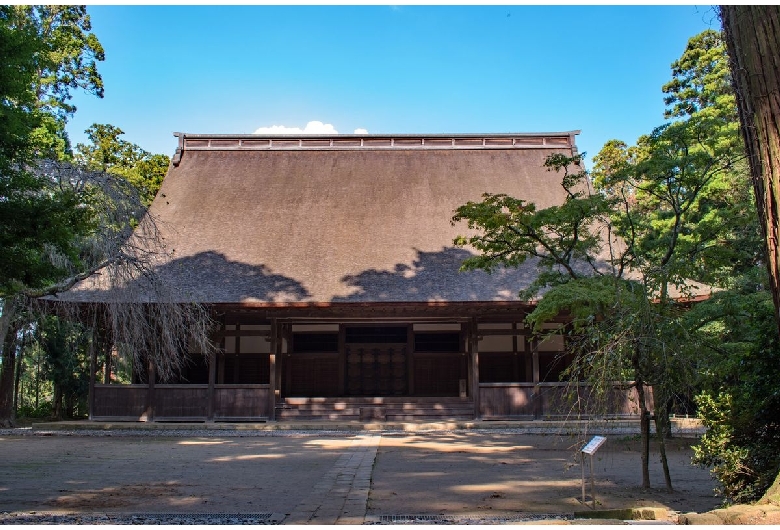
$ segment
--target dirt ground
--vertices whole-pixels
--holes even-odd
[[[457,434],[384,435],[376,459],[373,487],[369,499],[369,514],[405,514],[418,513],[441,514],[484,512],[512,514],[516,512],[565,513],[588,510],[592,504],[589,462],[586,458],[586,507],[582,503],[582,471],[578,456],[582,441],[572,437],[487,433],[475,431]],[[663,476],[659,455],[652,451],[650,460],[651,490],[641,489],[640,445],[637,437],[613,436],[597,451],[593,461],[597,510],[639,507],[661,507],[680,512],[703,512],[717,507],[722,501],[714,495],[715,484],[708,471],[691,465],[691,440],[678,439],[670,441],[667,451],[675,493],[667,493],[663,487]]]
[[[289,513],[309,496],[356,435],[322,435],[316,433],[287,436],[203,437],[121,436],[0,436],[0,511],[25,511],[77,513]],[[374,466],[367,515],[493,513],[497,515],[522,512],[567,513],[589,509],[580,503],[582,470],[576,457],[583,441],[568,437],[461,431],[454,433],[382,434]],[[713,494],[716,485],[707,471],[690,465],[690,440],[672,440],[669,454],[675,493],[663,492],[661,468],[657,454],[651,454],[651,491],[641,490],[639,444],[637,438],[614,435],[599,449],[594,460],[595,492],[599,509],[656,506],[682,512],[702,512],[717,507],[722,501]]]

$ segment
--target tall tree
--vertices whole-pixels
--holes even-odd
[[[731,71],[741,126],[747,152],[758,212],[767,249],[767,262],[774,302],[780,325],[780,92],[780,7],[773,5],[761,6],[720,6],[724,32],[731,60]]]
[[[27,80],[30,86],[40,113],[41,122],[32,133],[38,157],[44,158],[67,159],[70,155],[70,144],[65,128],[66,122],[77,109],[71,102],[74,91],[81,90],[102,98],[104,91],[102,78],[98,71],[97,64],[105,59],[104,51],[98,39],[91,31],[91,21],[85,6],[71,5],[53,6],[14,6],[11,26],[14,30],[29,32],[36,35],[41,47],[36,56],[36,67]]]
[[[0,256],[0,298],[7,302],[23,288],[38,289],[65,276],[70,272],[64,262],[78,263],[78,235],[92,229],[91,211],[80,206],[82,200],[76,187],[57,182],[44,172],[32,170],[35,158],[64,156],[61,150],[53,148],[59,130],[64,131],[64,122],[76,109],[68,103],[73,89],[81,88],[103,96],[102,80],[96,70],[96,61],[103,59],[103,50],[95,36],[89,32],[90,22],[84,6],[3,6],[0,12],[0,37],[4,60],[0,77],[0,100],[3,106],[0,123],[0,244],[5,251]],[[12,313],[4,310],[4,319]]]
[[[752,221],[750,204],[732,204],[734,184],[742,155],[738,132],[733,125],[734,100],[728,89],[725,49],[718,33],[708,31],[691,39],[682,57],[672,65],[673,80],[664,86],[669,122],[639,139],[634,147],[617,140],[609,141],[595,159],[592,191],[590,176],[577,167],[579,160],[559,156],[548,158],[547,165],[561,174],[566,198],[563,205],[539,210],[523,200],[487,193],[481,203],[469,203],[457,209],[453,221],[466,221],[476,235],[456,239],[457,244],[474,247],[480,254],[465,261],[463,267],[490,269],[500,266],[515,266],[530,257],[537,257],[540,274],[530,289],[520,294],[526,298],[547,288],[528,320],[536,329],[565,310],[573,316],[571,342],[578,356],[569,375],[574,378],[585,377],[598,386],[609,380],[632,378],[640,400],[643,439],[649,437],[649,414],[643,398],[645,387],[652,386],[657,429],[668,489],[672,486],[664,455],[664,435],[668,426],[667,413],[675,393],[692,380],[693,366],[683,354],[689,333],[679,325],[679,305],[675,298],[688,296],[692,283],[726,284],[735,268],[751,266],[756,256],[749,245],[731,245]],[[647,451],[642,458],[643,486],[649,487]]]
[[[0,344],[2,348],[2,372],[0,376],[0,419],[7,418],[12,401],[13,377],[15,362],[14,333],[8,331],[15,329],[14,317],[19,304],[18,294],[25,288],[39,288],[68,274],[66,261],[78,261],[77,237],[91,226],[90,212],[79,207],[79,198],[72,188],[55,186],[46,176],[29,170],[37,156],[46,148],[39,132],[50,115],[39,99],[40,72],[53,70],[52,48],[42,36],[36,24],[26,18],[21,7],[0,6],[0,48],[3,58],[0,70],[0,219],[0,299],[2,306],[0,317]],[[55,81],[47,85],[56,91],[66,82]]]
[[[737,100],[742,133],[744,138],[762,231],[766,246],[766,259],[777,324],[780,329],[780,30],[780,7],[774,5],[752,6],[725,6],[720,6],[720,13],[731,62],[732,77]],[[780,504],[780,469],[766,498]]]
[[[53,138],[76,109],[70,102],[74,90],[85,90],[102,97],[103,86],[95,64],[104,58],[102,49],[91,30],[84,6],[0,6],[0,48],[4,59],[0,67],[0,173],[0,269],[0,342],[2,359],[0,377],[0,424],[12,421],[17,330],[22,331],[27,312],[18,310],[33,305],[34,298],[62,291],[101,267],[112,281],[125,284],[141,277],[150,280],[149,290],[159,302],[150,312],[143,304],[107,304],[105,318],[112,327],[114,340],[125,343],[134,355],[145,351],[164,375],[179,366],[182,346],[191,338],[208,352],[207,333],[210,320],[201,306],[168,303],[172,296],[162,283],[154,279],[153,262],[164,250],[152,218],[144,214],[145,208],[133,186],[125,179],[106,173],[75,168],[62,162],[67,137]],[[137,224],[140,229],[136,237],[147,244],[138,247],[124,246]]]
[[[81,5],[16,6],[16,27],[33,31],[41,41],[44,47],[42,56],[37,64],[36,77],[32,81],[36,99],[44,112],[66,120],[77,110],[70,102],[73,90],[83,90],[102,99],[104,93],[103,80],[97,69],[97,63],[105,59],[104,50],[98,39],[91,31],[91,21],[85,6]]]

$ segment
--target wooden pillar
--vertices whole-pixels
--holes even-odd
[[[111,356],[113,347],[110,341],[106,340],[107,341],[101,341],[103,349],[105,347],[105,355],[104,378],[103,384],[110,384],[112,367],[111,366]]]
[[[471,359],[470,368],[472,396],[474,403],[474,415],[475,419],[480,419],[479,371],[478,328],[476,318],[472,318],[469,328],[469,336]]]
[[[242,339],[241,330],[241,324],[237,321],[235,325],[236,336],[235,339],[234,348],[235,360],[233,368],[232,378],[231,380],[233,384],[238,384],[240,380],[241,356],[241,343]]]
[[[344,324],[339,324],[338,338],[338,342],[337,346],[338,350],[338,387],[342,395],[347,396],[347,374],[346,339],[346,328]]]
[[[290,341],[287,330],[287,325],[280,323],[279,328],[278,342],[276,352],[275,375],[276,373],[276,400],[277,404],[283,397],[283,365],[284,361],[283,359],[285,354],[283,346],[286,339],[288,345]]]
[[[269,363],[269,381],[268,404],[268,421],[275,421],[276,394],[277,390],[276,357],[280,340],[279,333],[279,325],[275,317],[271,322],[270,348]]]
[[[413,396],[415,391],[414,370],[414,325],[413,324],[408,324],[407,333],[407,344],[405,353],[406,357],[407,381],[407,395]]]
[[[95,397],[95,385],[96,381],[97,359],[96,334],[93,328],[89,351],[90,353],[90,368],[89,391],[88,400],[89,420],[92,420],[94,415]]]
[[[216,353],[213,349],[209,354],[208,364],[209,368],[209,374],[207,396],[207,421],[213,421],[215,414],[215,389],[217,370],[217,357]]]
[[[146,422],[153,422],[155,413],[155,387],[156,371],[153,363],[150,359],[148,362],[148,388],[147,399]]]
[[[521,339],[519,339],[518,334],[518,326],[517,322],[512,322],[512,348],[513,362],[512,364],[513,368],[512,381],[519,382],[520,380],[520,365],[519,367],[520,359],[520,354],[518,349],[518,345]],[[520,328],[522,330],[522,323]]]
[[[297,362],[297,359],[294,360],[292,356],[292,325],[290,325],[288,329],[285,330],[286,336],[288,343],[287,351],[285,354],[284,367],[283,365],[284,382],[283,386],[285,395],[291,395],[293,391],[292,384],[292,366],[293,362]]]
[[[541,417],[543,412],[542,410],[541,389],[539,385],[540,381],[539,351],[538,353],[539,340],[535,338],[531,340],[530,344],[532,355],[532,372],[534,387],[533,395],[534,405],[534,418],[537,419]]]

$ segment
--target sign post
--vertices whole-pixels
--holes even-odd
[[[591,488],[591,493],[594,510],[596,508],[595,487],[593,456],[595,453],[606,440],[606,438],[602,436],[594,436],[581,450],[582,487],[582,500],[583,506],[586,502],[585,489],[585,472],[584,467],[586,454],[590,456]]]

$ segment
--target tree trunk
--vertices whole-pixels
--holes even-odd
[[[773,484],[762,497],[760,504],[772,504],[780,507],[780,475],[779,473]]]
[[[2,344],[2,364],[0,367],[0,425],[6,427],[14,426],[15,418],[13,403],[14,399],[14,392],[16,360],[16,346],[15,344],[16,330],[15,326],[11,325],[13,319],[11,315],[12,307],[9,311],[9,324],[5,329],[4,340]],[[4,312],[13,302],[6,301],[3,308]]]
[[[640,409],[641,454],[642,478],[642,488],[650,488],[649,467],[649,450],[650,428],[650,414],[647,408],[645,399],[644,384],[640,381],[635,382]]]
[[[20,388],[21,377],[23,370],[23,357],[24,349],[20,348],[18,357],[16,361],[17,366],[16,369],[14,387],[14,393],[13,404],[14,418],[18,415],[19,406]]]
[[[668,462],[665,443],[667,437],[668,423],[669,425],[667,404],[669,400],[660,396],[661,392],[654,393],[655,422],[656,428],[656,435],[659,445],[659,449],[662,466],[664,474],[665,485],[668,492],[673,492],[672,484]]]
[[[745,142],[761,228],[766,245],[768,269],[777,325],[780,331],[780,199],[780,32],[780,6],[774,5],[749,6],[745,5],[720,6],[720,12],[738,108],[742,132]],[[765,498],[780,504],[780,473]]]
[[[13,297],[7,298],[0,299],[2,306],[0,317],[0,349],[5,345],[7,335],[12,321],[15,314],[16,305]]]
[[[767,265],[769,272],[777,322],[780,330],[780,203],[780,32],[780,5],[732,5],[719,6],[741,124],[741,129],[745,142],[759,217],[767,251]]]
[[[63,394],[60,385],[55,381],[53,384],[53,415],[56,420],[63,420]]]

